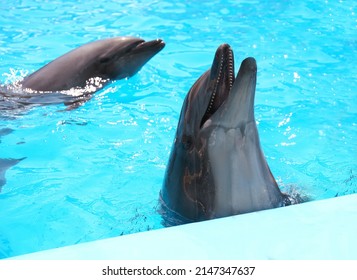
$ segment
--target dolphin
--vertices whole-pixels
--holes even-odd
[[[2,188],[6,183],[5,173],[7,169],[8,169],[15,165],[24,159],[26,158],[21,158],[19,159],[0,159],[0,193],[2,189]]]
[[[90,99],[93,93],[101,88],[110,81],[130,77],[137,73],[146,62],[164,48],[165,44],[161,39],[152,40],[147,42],[140,38],[130,37],[115,37],[106,39],[99,40],[85,44],[59,57],[33,73],[29,75],[14,85],[2,85],[0,88],[0,109],[5,109],[18,108],[24,105],[36,104],[41,105],[62,103],[76,107]]]
[[[194,84],[189,91],[183,104],[174,141],[167,166],[164,181],[160,192],[161,212],[163,216],[165,225],[170,225],[212,219],[289,205],[296,202],[293,198],[281,192],[264,157],[260,142],[254,114],[254,100],[256,85],[257,66],[255,58],[249,57],[243,60],[236,78],[234,76],[234,60],[233,51],[228,44],[221,44],[217,50],[211,68],[202,75]]]

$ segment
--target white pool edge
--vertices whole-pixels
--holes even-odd
[[[264,260],[268,259],[287,260],[357,260],[357,194],[345,196],[263,211],[219,219],[127,235],[48,250],[18,256],[10,259],[27,260],[171,260],[245,259]]]

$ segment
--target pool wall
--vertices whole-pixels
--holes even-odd
[[[288,207],[280,208],[185,225],[122,236],[18,256],[11,259],[46,260],[94,260],[141,260],[168,259],[176,260],[241,259],[251,259],[264,260],[268,259],[289,260],[316,260],[357,260],[357,194],[306,203]]]

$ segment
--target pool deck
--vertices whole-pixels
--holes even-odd
[[[268,259],[289,260],[357,260],[357,194],[306,203],[287,207],[274,209],[219,219],[133,234],[70,246],[18,256],[11,259],[32,260],[155,260],[180,260],[239,259],[264,260]]]

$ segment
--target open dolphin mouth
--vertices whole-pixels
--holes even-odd
[[[234,56],[233,51],[228,44],[223,44],[216,50],[214,61],[213,61],[210,73],[210,82],[212,83],[211,88],[213,88],[209,102],[205,113],[202,118],[201,123],[201,127],[218,109],[224,102],[227,99],[235,81],[234,66]]]
[[[249,57],[243,60],[240,66],[237,76],[234,78],[234,60],[232,48],[227,44],[222,44],[217,50],[209,75],[210,95],[206,110],[202,117],[200,129],[210,124],[214,123],[231,128],[239,126],[254,120],[254,102],[256,83],[257,66],[254,57]]]

